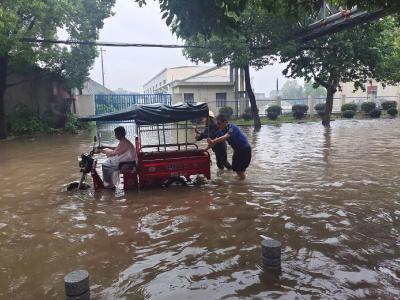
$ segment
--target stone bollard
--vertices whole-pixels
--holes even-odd
[[[71,272],[64,277],[65,289],[66,300],[89,300],[90,298],[89,275],[88,271],[84,270],[76,270]]]
[[[270,269],[280,269],[281,265],[281,243],[278,241],[271,239],[265,239],[261,242],[262,250],[262,259],[264,267]]]

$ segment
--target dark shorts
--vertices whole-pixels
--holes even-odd
[[[249,146],[244,148],[237,150],[234,151],[232,159],[232,169],[237,172],[244,172],[249,165],[251,160],[251,147]]]

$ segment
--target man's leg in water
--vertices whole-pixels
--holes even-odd
[[[217,163],[217,165],[219,169],[223,169],[224,167],[229,170],[233,168],[232,167],[230,163],[228,162],[227,158],[227,154],[226,149],[219,149],[215,152]]]
[[[236,172],[240,180],[244,180],[246,178],[245,171],[240,171]]]
[[[224,152],[219,149],[216,149],[215,152],[216,161],[218,169],[223,170],[224,168],[223,153]]]
[[[232,159],[232,165],[233,169],[237,174],[239,178],[239,179],[244,180],[246,177],[245,172],[250,163],[251,159],[251,150],[250,146],[245,148],[234,151],[234,153]]]

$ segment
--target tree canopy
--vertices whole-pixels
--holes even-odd
[[[174,0],[158,0],[162,13],[167,25],[170,26],[173,32],[179,32],[178,35],[183,38],[187,38],[200,33],[208,36],[213,33],[224,32],[227,28],[232,29],[237,29],[239,16],[244,12],[249,5],[256,3],[266,11],[277,15],[281,15],[294,21],[299,21],[319,11],[322,3],[322,0],[282,0],[278,1],[274,0],[221,0],[217,1],[213,0],[203,0],[199,1],[195,0],[188,1]],[[380,8],[384,8],[391,14],[400,12],[400,1],[374,0],[328,0],[327,3],[337,6],[341,6],[348,9],[356,5],[361,9],[370,10]],[[145,4],[147,0],[134,0],[141,5]]]
[[[184,55],[196,63],[200,61],[205,62],[213,61],[216,65],[229,64],[232,66],[244,69],[246,90],[248,96],[250,100],[253,118],[256,127],[260,127],[260,122],[258,114],[258,110],[250,81],[249,66],[260,68],[271,63],[275,60],[273,49],[270,45],[271,41],[271,28],[278,32],[285,28],[279,26],[282,22],[260,6],[259,3],[249,3],[247,8],[238,16],[236,29],[231,28],[226,30],[223,34],[215,32],[209,35],[199,33],[185,39],[185,44],[200,46],[203,48],[188,48],[184,50]],[[180,28],[177,28],[177,34],[180,35]]]
[[[375,22],[362,25],[306,42],[299,42],[295,35],[308,24],[320,19],[319,14],[322,0],[285,0],[281,1],[267,0],[193,1],[159,0],[161,10],[166,21],[176,35],[184,39],[187,44],[207,47],[209,49],[200,49],[190,48],[185,51],[186,56],[196,62],[200,61],[207,62],[212,60],[217,64],[230,63],[237,66],[250,65],[260,68],[272,62],[278,56],[283,63],[288,63],[283,75],[293,78],[303,78],[308,82],[313,81],[313,88],[322,87],[326,89],[326,111],[322,124],[329,126],[333,97],[342,82],[353,82],[356,88],[363,88],[368,79],[375,77],[382,81],[395,81],[399,79],[393,69],[388,68],[390,62],[397,58],[396,49],[398,42],[395,38],[395,19],[391,17]],[[351,9],[355,4],[361,9],[385,9],[388,14],[398,14],[400,10],[400,1],[373,0],[369,1],[355,0],[333,0],[327,1],[337,13],[340,9],[339,4]],[[146,3],[142,0],[135,0],[141,3]],[[250,103],[255,106],[250,96]]]
[[[103,25],[103,20],[111,15],[111,9],[114,4],[115,0],[52,0],[48,1],[40,0],[27,1],[19,0],[3,0],[0,5],[0,56],[9,58],[10,68],[21,69],[27,66],[36,65],[63,75],[69,80],[70,87],[80,87],[88,75],[88,71],[97,53],[95,47],[78,45],[67,47],[61,47],[57,45],[27,43],[20,40],[23,38],[43,38],[54,39],[62,29],[71,39],[84,40],[96,40],[98,36],[98,31]]]
[[[4,95],[6,89],[18,83],[14,82],[7,82],[7,78],[11,71],[22,71],[27,68],[34,66],[56,73],[67,79],[68,87],[75,87],[80,88],[87,77],[97,52],[94,46],[78,45],[61,47],[53,44],[31,43],[22,42],[22,38],[33,38],[56,39],[59,32],[64,31],[71,39],[86,40],[97,40],[99,29],[102,28],[104,19],[111,15],[111,10],[116,0],[33,0],[29,1],[21,0],[1,0],[0,5],[0,127],[0,138],[6,137],[5,126]]]
[[[325,89],[323,87],[316,85],[313,81],[309,81],[304,83],[304,92],[305,96],[312,96],[315,98],[325,98],[327,94]],[[318,87],[315,87],[316,86]]]
[[[283,70],[284,75],[291,78],[303,78],[307,81],[314,81],[314,87],[322,86],[327,90],[326,109],[323,124],[329,127],[330,115],[332,110],[333,96],[340,87],[341,83],[350,82],[354,84],[355,89],[365,89],[365,84],[372,78],[378,78],[383,82],[391,80],[383,70],[382,72],[383,64],[388,61],[395,51],[393,40],[392,36],[396,33],[397,28],[394,24],[392,17],[387,17],[383,20],[366,24],[305,43],[299,43],[292,41],[283,44],[279,46],[279,55],[282,62],[287,63],[287,67]]]
[[[304,98],[305,96],[304,90],[302,86],[295,80],[287,80],[283,85],[281,89],[281,97],[284,99],[293,99]]]

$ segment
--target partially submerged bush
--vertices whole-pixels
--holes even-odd
[[[397,108],[393,107],[390,107],[387,111],[388,114],[393,117],[397,116],[398,112]]]
[[[227,106],[223,107],[222,106],[219,110],[219,113],[225,115],[229,120],[232,117],[233,113],[233,109],[231,107]]]
[[[376,108],[376,103],[372,102],[364,102],[363,104],[362,102],[361,109],[362,111],[368,114],[373,110]]]
[[[344,112],[350,110],[356,112],[357,112],[357,105],[353,103],[346,103],[341,106],[341,111]]]
[[[304,118],[304,117],[307,112],[309,107],[307,105],[301,104],[297,104],[292,106],[292,113],[294,118],[296,119],[300,119]]]
[[[369,113],[369,115],[373,118],[380,118],[381,114],[381,110],[379,108],[376,108],[372,109]]]
[[[346,110],[342,112],[342,116],[345,118],[346,118],[350,119],[354,117],[355,113],[353,110]]]
[[[381,108],[386,111],[390,109],[391,108],[395,108],[396,110],[397,106],[397,102],[395,101],[384,101],[383,103],[382,101]]]
[[[243,112],[242,117],[244,120],[248,120],[247,121],[252,119],[253,118],[251,110],[251,108],[246,108],[244,114]]]
[[[277,120],[278,116],[281,115],[282,111],[282,110],[281,106],[277,105],[272,105],[266,109],[267,114],[267,118],[271,120]]]
[[[9,129],[11,133],[18,134],[30,134],[30,133],[47,131],[52,130],[45,121],[44,121],[30,109],[27,105],[19,103],[14,108],[12,112],[7,119],[7,124]]]
[[[279,115],[274,111],[269,112],[267,114],[267,118],[271,120],[277,120]]]
[[[85,130],[90,128],[91,126],[91,122],[82,122],[78,120],[78,116],[74,114],[70,114],[68,117],[66,122],[64,126],[64,129],[72,133],[76,133],[80,130]]]
[[[281,106],[277,105],[273,105],[269,106],[266,110],[267,114],[270,113],[274,113],[278,115],[281,115],[282,111],[282,110]]]
[[[314,109],[321,118],[324,116],[325,112],[325,103],[319,103],[315,105],[314,108]]]

